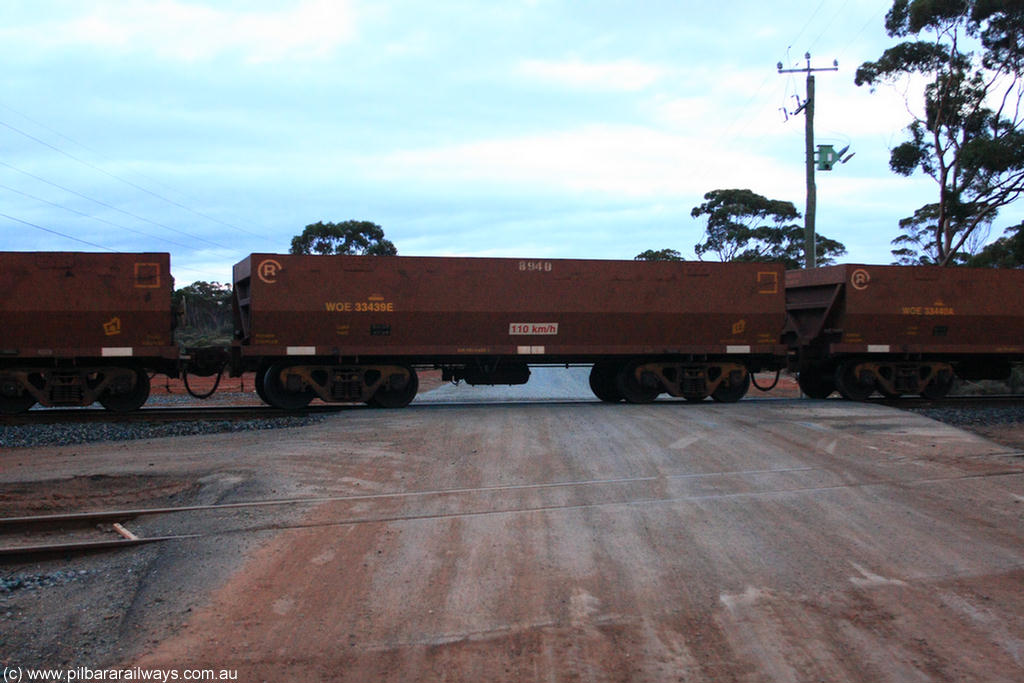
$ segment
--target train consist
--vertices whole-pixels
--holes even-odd
[[[782,337],[791,351],[802,391],[812,398],[824,398],[836,390],[847,399],[864,400],[876,390],[888,397],[914,393],[933,400],[947,395],[955,376],[971,380],[1008,378],[1013,363],[1024,361],[1024,270],[844,265],[803,271],[789,271],[786,276],[787,325]]]
[[[1024,271],[850,265],[786,272],[776,264],[408,257],[309,256],[255,253],[233,267],[236,341],[228,348],[180,350],[174,342],[169,254],[0,253],[0,413],[16,413],[34,406],[102,405],[117,412],[138,409],[148,398],[150,376],[254,372],[260,398],[279,408],[300,409],[316,398],[329,402],[363,402],[388,409],[407,405],[417,394],[419,369],[440,369],[444,379],[472,384],[520,384],[528,381],[531,365],[589,365],[592,392],[604,402],[646,403],[663,394],[694,400],[737,401],[747,393],[753,372],[786,368],[797,371],[801,388],[810,397],[825,397],[834,391],[858,401],[877,391],[889,396],[914,393],[933,398],[945,395],[955,378],[1005,378],[1014,363],[1024,362]]]
[[[170,302],[171,289],[170,260],[168,253],[108,254],[52,252],[0,252],[0,413],[19,413],[38,403],[47,406],[79,406],[97,402],[114,411],[133,411],[148,399],[151,373],[175,375],[180,371],[180,352],[173,339],[173,318]]]

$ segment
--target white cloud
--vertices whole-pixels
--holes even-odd
[[[629,59],[604,62],[586,62],[576,59],[562,61],[540,60],[523,60],[516,66],[516,72],[524,77],[552,84],[587,90],[638,92],[650,87],[666,74],[666,69],[660,66]]]
[[[498,138],[448,146],[399,151],[369,160],[361,167],[373,168],[387,180],[428,178],[433,183],[454,188],[481,183],[506,187],[511,185],[548,191],[599,194],[624,198],[648,198],[701,195],[709,190],[722,187],[751,187],[770,196],[787,196],[790,185],[801,187],[802,165],[782,169],[772,159],[749,152],[741,158],[714,147],[714,139],[675,134],[641,126],[623,125],[589,125],[570,130],[507,138]]]
[[[169,0],[153,2],[98,2],[83,4],[86,14],[59,23],[38,26],[36,39],[48,46],[94,46],[99,48],[152,53],[164,58],[188,61],[206,60],[227,53],[240,54],[245,61],[254,62],[315,58],[327,55],[337,46],[352,39],[355,33],[355,15],[346,0],[308,0],[275,11],[233,10]]]

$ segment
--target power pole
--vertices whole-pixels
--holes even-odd
[[[781,61],[777,66],[779,74],[805,72],[807,76],[807,94],[805,102],[794,113],[805,112],[806,181],[807,187],[805,214],[805,268],[810,269],[816,266],[815,227],[816,197],[813,118],[814,114],[815,86],[815,78],[812,72],[821,71],[838,71],[838,62],[834,60],[833,67],[812,68],[810,62],[810,53],[806,53],[807,67],[795,69],[783,69]]]

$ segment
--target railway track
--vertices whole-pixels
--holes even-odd
[[[361,403],[341,405],[312,405],[297,411],[288,411],[265,405],[231,406],[166,406],[146,407],[130,413],[116,413],[100,408],[61,408],[39,409],[15,415],[0,415],[0,425],[13,425],[99,422],[161,422],[230,420],[234,421],[305,415],[330,414],[361,407]],[[974,405],[1012,405],[1024,402],[1024,394],[981,396],[952,396],[938,400],[929,400],[914,396],[895,398],[874,397],[866,402],[902,408],[943,407],[966,407]],[[488,401],[423,401],[414,403],[412,407],[425,407],[536,403],[562,403],[595,402],[589,397],[576,400],[559,399]],[[747,396],[746,401],[761,400],[787,400],[755,395]],[[830,400],[841,400],[834,396]]]
[[[188,535],[171,535],[140,537],[128,529],[125,523],[140,515],[130,511],[70,513],[21,517],[0,518],[0,564],[22,561],[27,559],[130,547],[164,541],[188,538]]]
[[[234,421],[305,415],[330,414],[344,410],[352,406],[324,405],[310,406],[299,411],[288,411],[264,405],[243,406],[192,406],[170,407],[147,407],[130,413],[116,413],[100,408],[55,408],[32,410],[22,414],[0,416],[0,425],[15,425],[102,422],[176,422],[229,420]]]
[[[1024,402],[1024,395],[1016,394],[999,395],[977,395],[949,396],[943,399],[931,400],[916,396],[908,396],[896,398],[875,397],[867,402],[901,408],[942,408],[953,407],[962,408],[989,406],[1019,405]]]
[[[575,480],[432,490],[399,491],[200,505],[80,512],[0,518],[0,566],[50,556],[62,556],[232,533],[244,533],[419,520],[517,514],[619,506],[648,506],[706,499],[787,495],[851,488],[915,485],[992,477],[1020,477],[1020,467],[1011,465],[983,473],[960,473],[920,481],[894,477],[866,477],[858,481],[823,483],[814,474],[824,469],[806,466],[602,479]],[[171,516],[194,515],[201,518],[187,523],[191,531],[142,537],[130,531],[136,520],[149,516]],[[257,514],[277,508],[313,506],[325,504],[341,506],[328,515],[282,523],[261,519]],[[241,518],[229,518],[226,526],[202,520],[201,514],[243,512]],[[1019,451],[992,453],[983,457],[1017,458],[1023,454]],[[677,482],[679,489],[666,488],[665,482]],[[758,481],[769,482],[761,486],[753,485]]]

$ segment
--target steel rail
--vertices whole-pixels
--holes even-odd
[[[879,479],[830,485],[716,493],[697,493],[679,496],[651,496],[632,499],[578,503],[544,504],[476,510],[413,513],[355,517],[351,518],[287,524],[268,524],[202,533],[163,536],[130,540],[110,540],[0,548],[0,559],[23,556],[98,550],[133,546],[148,543],[162,542],[231,534],[273,531],[283,531],[436,519],[465,518],[488,516],[578,510],[611,507],[629,507],[724,499],[760,498],[765,496],[796,495],[818,492],[891,486],[910,487],[964,480],[1020,476],[1024,476],[1024,470],[1010,469],[991,472],[905,481],[881,478]]]
[[[453,517],[465,517],[623,505],[654,504],[726,497],[790,494],[802,492],[889,485],[910,486],[969,479],[1024,475],[1024,470],[1017,467],[990,472],[905,481],[889,479],[880,479],[831,485],[774,489],[728,493],[702,494],[663,497],[659,496],[589,503],[574,503],[436,513],[416,513],[361,517],[312,523],[274,524],[204,533],[169,535],[128,539],[94,540],[53,544],[35,544],[0,548],[0,560],[32,555],[75,552],[128,547],[149,543],[187,539],[219,534],[291,529]],[[357,502],[435,496],[459,496],[472,494],[648,483],[669,479],[693,479],[714,477],[794,473],[822,469],[814,467],[794,467],[762,470],[749,470],[572,481],[433,490],[389,492],[349,495],[268,500],[188,506],[101,511],[18,517],[0,518],[0,531],[6,533],[38,527],[72,523],[83,524],[130,519],[146,515],[171,514],[291,505],[311,505],[335,502]],[[992,453],[987,455],[1021,457],[1022,451]]]
[[[338,412],[350,406],[320,405],[307,407],[300,411],[288,411],[264,405],[243,406],[196,406],[143,408],[129,413],[116,413],[100,408],[50,408],[33,410],[15,415],[0,416],[0,425],[102,422],[159,422],[229,420],[234,421],[328,414]]]
[[[39,544],[20,546],[10,546],[0,548],[0,564],[46,555],[63,554],[96,551],[138,546],[160,542],[175,540],[181,540],[199,537],[198,533],[197,534],[175,535],[130,539],[120,538],[103,540],[81,541],[47,544]]]
[[[204,420],[237,420],[329,414],[355,409],[367,409],[362,403],[311,405],[300,410],[285,410],[265,405],[231,406],[154,406],[127,413],[116,413],[100,408],[43,408],[15,415],[0,415],[0,425],[95,421],[104,422],[140,421],[164,422]],[[977,404],[1011,404],[1024,401],[1023,394],[1001,394],[997,395],[978,395],[950,396],[940,399],[927,399],[910,395],[896,398],[872,397],[864,402],[899,407],[938,407]],[[447,406],[537,405],[599,403],[596,398],[540,398],[477,400],[451,399],[414,401],[408,408],[429,408]],[[743,401],[797,400],[793,397],[747,396]],[[661,399],[654,404],[692,404],[683,400]]]

